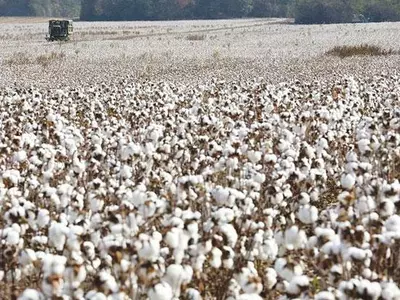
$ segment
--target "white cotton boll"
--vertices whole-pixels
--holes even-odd
[[[252,151],[248,151],[247,155],[249,160],[254,164],[260,161],[262,157],[262,152],[258,151],[256,151],[250,150]]]
[[[353,188],[356,181],[356,179],[354,175],[352,174],[343,174],[341,177],[341,185],[344,189],[351,190]]]
[[[25,249],[21,251],[19,258],[19,263],[23,266],[25,266],[34,262],[37,261],[37,257],[35,251],[31,249]]]
[[[371,151],[371,148],[369,147],[370,141],[369,139],[362,139],[357,142],[358,148],[359,150],[362,155],[366,153],[367,152]]]
[[[236,243],[238,239],[238,235],[233,225],[231,224],[224,224],[220,226],[221,233],[222,232],[226,237],[228,242],[228,246],[233,247],[231,248],[235,247]]]
[[[170,265],[169,265],[166,271],[165,277],[165,282],[166,282],[170,285],[175,296],[179,297],[180,289],[181,284],[182,280],[183,267],[181,265],[177,264],[172,264]]]
[[[331,228],[327,228],[317,227],[316,229],[315,227],[315,232],[316,236],[324,242],[330,241],[333,240],[336,235],[335,231]]]
[[[49,231],[48,236],[50,245],[53,246],[59,251],[63,250],[66,240],[66,235],[68,234],[69,230],[64,224],[55,222],[52,222],[49,228]]]
[[[214,197],[218,204],[222,205],[228,202],[229,194],[230,194],[228,189],[218,186],[212,191],[213,198]]]
[[[165,239],[165,241],[169,247],[173,248],[173,249],[177,248],[179,244],[179,240],[180,236],[182,233],[182,229],[176,228],[172,228],[171,230],[167,232]]]
[[[379,299],[380,295],[381,297],[382,289],[379,283],[377,282],[370,282],[369,280],[363,279],[363,281],[362,279],[357,287],[357,290],[359,294],[366,294],[368,295],[368,299],[375,300]]]
[[[17,170],[11,169],[13,170],[7,170],[3,172],[2,177],[4,179],[8,179],[13,185],[17,185],[21,179],[20,172]]]
[[[309,284],[309,280],[307,276],[305,275],[301,275],[299,276],[294,276],[286,288],[286,292],[290,295],[296,296],[308,288]]]
[[[252,294],[257,294],[261,293],[263,287],[261,282],[261,278],[259,278],[257,273],[256,270],[255,270],[248,268],[242,268],[241,272],[237,275],[237,280],[241,288],[245,293]]]
[[[268,163],[276,163],[277,161],[277,156],[274,154],[266,154],[264,157],[264,161]]]
[[[265,287],[266,285],[267,290],[272,290],[276,284],[277,282],[277,272],[272,268],[267,268],[265,271],[264,281]]]
[[[375,210],[376,206],[376,202],[374,198],[370,196],[361,196],[356,202],[355,207],[358,213],[362,215],[366,214]]]
[[[315,223],[318,219],[318,209],[314,206],[306,205],[304,205],[299,208],[298,217],[300,221],[304,224],[311,224]]]
[[[284,239],[286,248],[290,250],[292,249],[296,249],[303,248],[306,244],[307,240],[307,236],[304,230],[299,230],[298,226],[291,226],[291,227],[285,230],[285,232]]]
[[[173,298],[173,294],[171,286],[167,283],[165,282],[159,282],[161,283],[157,283],[156,285],[149,289],[148,294],[149,300],[172,300]]]
[[[385,223],[385,229],[390,232],[399,232],[400,230],[400,216],[396,214],[397,215],[393,215],[386,220]]]
[[[106,295],[103,294],[103,293],[95,291],[90,291],[86,294],[85,299],[90,300],[108,300]]]
[[[400,299],[400,290],[396,283],[392,282],[382,283],[382,291],[381,296],[382,294],[382,299],[387,300],[396,300]]]
[[[13,157],[13,161],[17,162],[18,163],[25,161],[27,159],[27,155],[25,151],[23,150],[16,152]]]
[[[220,268],[222,263],[221,258],[223,253],[222,252],[219,248],[215,247],[211,250],[212,257],[211,262],[210,261],[211,266],[218,269],[219,268]]]
[[[266,178],[265,174],[257,173],[253,176],[253,180],[257,183],[262,184],[266,179]]]
[[[6,228],[9,229],[6,233],[6,243],[10,245],[17,245],[19,242],[20,236],[18,232],[11,228]]]
[[[115,279],[112,275],[105,271],[101,271],[99,275],[100,279],[104,284],[104,287],[108,290],[114,293],[118,291],[119,287]]]
[[[139,257],[143,260],[155,261],[159,256],[160,248],[160,241],[153,238],[151,238],[145,235],[141,235],[142,245],[138,252]]]
[[[45,298],[43,294],[36,290],[32,289],[26,289],[18,298],[18,300],[44,300]]]
[[[335,300],[336,298],[334,294],[328,291],[324,291],[317,293],[315,296],[315,300]]]
[[[273,260],[277,257],[279,249],[278,245],[276,241],[276,240],[271,238],[264,241],[263,246],[262,244],[261,248],[260,258],[267,260]]]
[[[127,165],[123,165],[120,171],[120,176],[124,179],[128,179],[132,177],[132,169],[131,167]]]
[[[244,293],[246,294],[241,294],[236,297],[235,299],[238,300],[260,300],[264,299],[257,294],[255,293]]]
[[[301,266],[299,264],[289,265],[286,259],[284,258],[279,258],[275,261],[274,268],[279,276],[285,280],[289,282],[291,281],[294,276],[297,276],[302,275],[303,271]]]
[[[368,253],[367,250],[365,250],[355,247],[349,247],[346,252],[344,256],[345,258],[345,260],[354,260],[359,261],[364,260],[368,257]]]
[[[46,245],[48,242],[48,237],[46,236],[36,236],[32,238],[32,241],[39,244],[44,245]]]
[[[305,205],[310,203],[310,197],[307,193],[303,192],[300,195],[299,202],[301,205]]]
[[[193,288],[188,288],[186,291],[186,298],[184,299],[193,300],[202,300],[202,299],[201,295],[199,291]]]

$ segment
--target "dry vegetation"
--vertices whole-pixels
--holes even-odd
[[[77,23],[74,40],[67,43],[49,43],[43,40],[46,24],[9,25],[0,28],[0,36],[11,33],[0,50],[0,292],[2,299],[36,300],[43,299],[142,299],[159,300],[334,299],[400,299],[400,260],[396,254],[400,251],[400,96],[399,55],[358,55],[346,62],[335,55],[325,55],[331,48],[355,55],[359,49],[371,51],[370,45],[382,45],[374,53],[399,48],[400,41],[393,39],[399,31],[399,24],[308,26],[277,25],[275,20],[230,20],[232,21]],[[347,48],[351,41],[365,46]]]
[[[341,58],[356,56],[378,56],[399,55],[400,52],[392,49],[385,49],[381,47],[373,45],[363,44],[362,45],[352,46],[336,46],[332,49],[326,52],[327,55],[337,56]]]

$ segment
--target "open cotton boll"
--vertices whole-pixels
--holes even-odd
[[[213,267],[219,269],[222,263],[222,262],[221,258],[223,253],[222,252],[219,248],[215,247],[211,250],[211,252],[212,256],[210,264]]]
[[[305,275],[301,275],[299,276],[294,276],[289,283],[286,288],[286,293],[292,296],[297,296],[301,293],[307,290],[309,286],[309,280],[307,276]]]
[[[257,294],[255,293],[243,293],[245,294],[241,294],[235,298],[238,300],[262,300],[263,298]]]
[[[173,298],[173,294],[171,286],[167,283],[162,281],[161,282],[156,284],[152,287],[149,290],[147,294],[148,294],[149,300],[172,300]]]
[[[160,248],[160,240],[159,238],[149,237],[148,235],[142,234],[139,237],[141,241],[141,247],[138,251],[138,253],[139,257],[143,260],[155,261],[159,256]]]
[[[29,289],[24,290],[24,291],[18,298],[18,300],[44,300],[45,298],[43,294],[36,290],[28,288]]]
[[[289,264],[285,258],[279,258],[275,261],[274,268],[275,270],[279,276],[288,282],[290,282],[294,276],[297,276],[302,275],[303,271],[301,266],[298,264]]]
[[[248,159],[254,164],[260,161],[262,157],[262,152],[258,151],[255,151],[251,150],[247,152]]]
[[[351,190],[353,188],[356,181],[356,179],[354,175],[352,174],[343,174],[341,177],[341,185],[344,189]]]
[[[377,282],[371,282],[368,280],[364,279],[362,280],[361,280],[357,286],[357,292],[365,297],[372,300],[376,300],[380,298],[382,291],[381,285]]]
[[[186,298],[184,299],[193,300],[202,300],[202,299],[201,295],[199,291],[193,288],[188,288],[186,291]]]
[[[385,282],[387,283],[382,283],[382,294],[381,292],[382,299],[387,300],[395,300],[400,299],[400,290],[397,284],[393,282]]]
[[[314,206],[306,205],[304,205],[299,208],[298,217],[300,221],[304,224],[311,224],[315,223],[318,219],[318,209]]]
[[[320,292],[316,294],[314,299],[317,300],[335,300],[336,298],[334,294],[328,291],[323,291],[321,292]]]
[[[291,250],[292,249],[297,249],[302,248],[306,245],[307,241],[307,236],[303,229],[301,230],[295,225],[285,230],[284,239],[284,245],[287,249]]]
[[[8,245],[15,245],[19,244],[20,239],[20,235],[18,231],[11,227],[7,227],[9,228],[5,228],[2,232],[2,237],[4,238],[5,236],[5,240]]]
[[[237,281],[239,284],[242,290],[247,294],[260,294],[262,290],[262,283],[261,279],[258,275],[255,270],[252,270],[248,268],[242,268],[241,272],[237,275]]]
[[[21,176],[19,171],[14,169],[10,169],[12,170],[8,170],[4,171],[2,175],[3,181],[4,183],[4,179],[6,179],[10,181],[13,185],[17,185],[20,181],[21,180]]]
[[[25,161],[27,159],[27,155],[25,151],[23,150],[21,150],[17,152],[13,155],[13,161],[19,163]]]
[[[276,284],[277,282],[277,272],[272,268],[267,268],[265,271],[264,280],[264,284],[267,289],[268,290],[272,290]]]
[[[393,215],[386,220],[384,225],[386,230],[386,231],[391,232],[400,232],[400,216],[396,214],[397,215]]]
[[[49,244],[55,247],[57,251],[63,251],[66,240],[66,237],[69,232],[69,229],[64,224],[53,221],[50,226],[48,236],[49,240]]]

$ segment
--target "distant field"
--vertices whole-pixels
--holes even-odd
[[[383,59],[374,57],[355,57],[343,60],[325,55],[327,51],[337,46],[367,43],[396,50],[400,49],[398,34],[400,30],[400,23],[354,24],[299,26],[286,23],[291,20],[279,19],[241,19],[237,20],[148,22],[75,22],[75,32],[71,42],[65,43],[47,43],[44,38],[47,32],[47,19],[42,19],[20,18],[4,18],[0,31],[1,46],[0,57],[3,73],[0,79],[0,84],[5,85],[10,82],[45,84],[55,80],[54,73],[62,73],[64,82],[81,84],[83,78],[99,81],[126,75],[191,82],[197,82],[214,76],[226,79],[248,78],[261,76],[272,82],[286,81],[298,77],[310,79],[338,75],[355,72],[359,74],[374,74],[382,68],[386,70],[397,70],[399,63],[399,56],[389,56]],[[56,53],[62,60],[46,61],[45,68],[37,62],[37,57]],[[18,56],[24,58],[18,62]]]

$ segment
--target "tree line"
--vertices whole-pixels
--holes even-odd
[[[0,0],[0,16],[32,16],[55,17],[62,17],[79,18],[81,9],[81,0]]]
[[[32,16],[71,17],[89,21],[100,20],[158,20],[193,19],[241,18],[246,17],[288,17],[295,18],[296,23],[303,24],[362,22],[400,21],[400,0],[395,0],[0,0],[0,15],[7,16]]]

